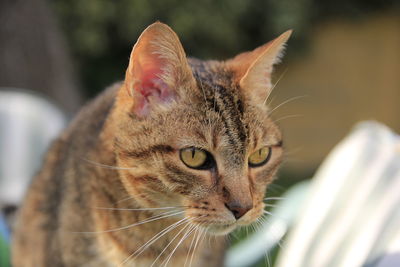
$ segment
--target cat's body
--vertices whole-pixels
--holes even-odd
[[[268,111],[263,102],[269,92],[270,84],[261,92],[247,93],[240,89],[258,81],[251,72],[261,68],[260,58],[269,56],[268,48],[273,52],[265,71],[270,73],[276,58],[288,36],[279,41],[279,47],[270,44],[226,62],[191,60],[187,61],[174,33],[165,25],[156,22],[144,32],[133,50],[126,80],[108,89],[82,110],[48,152],[43,168],[33,182],[21,209],[13,243],[13,266],[152,266],[161,266],[169,260],[170,266],[222,266],[226,243],[224,235],[238,226],[253,222],[263,214],[263,198],[266,187],[272,180],[281,160],[281,134],[268,115]],[[269,154],[265,162],[250,164],[247,159],[262,147],[268,147]],[[199,166],[190,161],[203,156],[208,158]],[[192,158],[185,162],[185,149],[191,149]],[[264,83],[266,78],[258,78]]]

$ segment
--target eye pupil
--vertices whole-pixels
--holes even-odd
[[[194,147],[189,147],[180,150],[180,158],[183,163],[188,167],[194,169],[202,170],[209,169],[213,168],[215,165],[215,161],[210,153],[202,149]]]
[[[263,165],[267,163],[269,160],[271,156],[271,148],[269,147],[263,147],[255,152],[249,156],[248,161],[249,166],[252,167],[258,167]]]

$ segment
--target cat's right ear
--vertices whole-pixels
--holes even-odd
[[[242,90],[245,96],[259,103],[265,103],[265,100],[269,95],[272,88],[271,81],[271,77],[274,65],[278,63],[282,56],[285,45],[292,32],[291,30],[285,32],[273,40],[259,47],[252,51],[243,53],[226,62],[228,68],[233,72],[235,80]]]
[[[157,22],[145,29],[134,46],[130,58],[129,65],[127,70],[122,94],[124,95],[122,101],[129,105],[132,111],[139,117],[144,117],[150,113],[153,105],[167,105],[175,100],[180,94],[179,89],[188,86],[192,86],[195,82],[190,68],[187,61],[185,53],[177,35],[168,25]]]

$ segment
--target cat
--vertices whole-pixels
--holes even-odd
[[[265,103],[272,89],[271,76],[274,64],[278,63],[291,31],[287,31],[272,41],[250,52],[246,52],[226,61],[203,61],[187,57],[175,32],[166,24],[156,22],[144,30],[132,50],[124,81],[113,85],[84,107],[63,133],[51,146],[42,168],[34,180],[20,209],[14,233],[12,253],[13,266],[163,266],[222,266],[226,247],[226,235],[238,227],[256,222],[264,212],[264,195],[267,187],[273,180],[284,155],[281,132],[270,117],[268,108]],[[213,242],[204,242],[212,236]]]

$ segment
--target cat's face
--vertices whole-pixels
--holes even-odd
[[[279,130],[269,116],[265,102],[270,90],[270,74],[288,34],[251,52],[242,54],[231,60],[222,62],[212,61],[187,60],[177,37],[169,27],[160,23],[152,24],[142,35],[132,52],[125,82],[119,93],[116,103],[114,113],[118,114],[118,127],[115,133],[115,146],[118,166],[123,167],[120,171],[122,181],[127,190],[141,206],[152,208],[175,207],[183,212],[176,215],[187,217],[194,224],[198,224],[215,234],[226,234],[240,225],[246,225],[255,221],[263,214],[264,206],[263,201],[266,188],[273,178],[282,159],[282,138]]]

